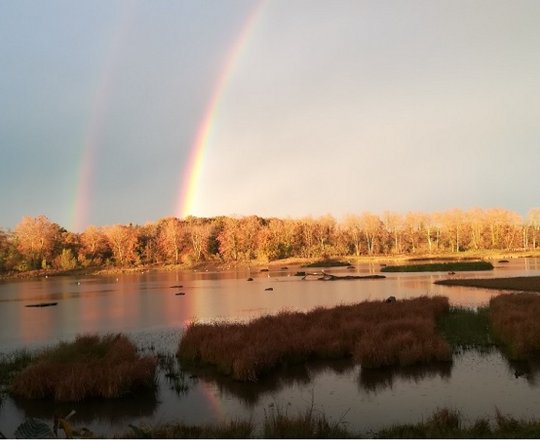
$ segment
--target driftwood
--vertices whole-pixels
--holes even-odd
[[[380,275],[375,275],[355,276],[351,275],[343,276],[338,276],[326,273],[325,271],[320,272],[306,273],[301,280],[305,280],[309,277],[316,277],[315,280],[324,281],[350,280],[369,279],[382,279],[387,277]]]
[[[48,303],[44,303],[30,304],[24,306],[26,307],[46,307],[55,306],[59,303],[57,302],[49,302]]]

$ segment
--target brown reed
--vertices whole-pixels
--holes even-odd
[[[505,294],[495,297],[490,300],[490,319],[494,336],[506,346],[509,355],[513,358],[518,359],[522,359],[535,352],[540,351],[540,321],[538,318],[540,315],[540,295],[529,293],[517,293],[513,294]]]
[[[213,365],[223,374],[232,375],[235,379],[256,381],[260,375],[280,365],[298,363],[315,358],[328,359],[352,356],[365,367],[375,367],[391,365],[409,365],[413,363],[452,359],[450,347],[436,331],[436,318],[449,310],[448,298],[444,297],[425,297],[388,303],[381,301],[364,302],[356,305],[342,305],[329,309],[317,308],[307,313],[295,312],[282,312],[273,316],[264,316],[247,323],[231,323],[219,322],[207,324],[195,323],[188,327],[180,343],[178,355],[182,361]]]
[[[15,396],[31,399],[52,398],[58,401],[79,401],[92,397],[114,398],[119,397],[141,387],[151,387],[154,383],[157,361],[152,357],[143,357],[138,354],[135,347],[126,336],[119,334],[113,334],[100,337],[95,335],[78,336],[73,343],[61,343],[56,347],[47,350],[38,356],[23,370],[15,376],[9,391]]]

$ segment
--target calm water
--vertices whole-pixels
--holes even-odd
[[[78,410],[73,423],[107,435],[124,430],[129,423],[162,423],[184,420],[190,423],[203,423],[226,419],[251,419],[257,422],[276,407],[293,414],[313,405],[334,421],[341,420],[352,430],[366,432],[394,423],[419,421],[438,407],[458,408],[471,420],[480,416],[493,416],[496,409],[520,417],[536,417],[540,412],[540,400],[536,365],[517,366],[528,373],[515,378],[516,366],[509,363],[497,352],[486,353],[466,352],[454,358],[453,363],[403,370],[366,371],[351,363],[315,364],[283,372],[256,385],[247,385],[224,379],[217,379],[202,372],[185,372],[179,391],[161,374],[159,391],[143,398],[55,406],[48,402],[28,402],[5,399],[0,406],[0,432],[12,436],[19,422],[28,416],[50,419],[55,411]],[[328,282],[302,280],[291,275],[299,268],[291,267],[287,270],[264,272],[149,272],[108,277],[62,277],[0,283],[0,350],[5,354],[24,347],[37,348],[89,332],[126,332],[142,348],[174,354],[184,325],[193,320],[239,319],[243,320],[282,310],[309,310],[317,306],[331,306],[387,297],[407,298],[422,295],[446,295],[452,303],[473,307],[485,304],[496,291],[433,285],[434,280],[449,278],[446,273],[424,274],[387,274],[387,279]],[[457,277],[487,277],[540,275],[540,259],[516,259],[507,264],[496,264],[493,272],[459,273]],[[328,271],[337,275],[380,273],[378,265],[359,265],[355,270],[337,269]],[[27,304],[56,301],[58,306],[45,308],[27,308]],[[250,275],[255,281],[245,281]]]

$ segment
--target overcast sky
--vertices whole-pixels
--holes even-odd
[[[332,214],[338,218],[348,213],[419,210],[429,212],[455,208],[508,208],[525,216],[529,208],[540,206],[540,2],[535,0],[363,1],[274,0],[259,2],[247,0],[49,1],[0,0],[0,227],[11,228],[25,215],[44,215],[73,231],[89,224],[143,223],[176,213],[181,182],[189,171],[187,160],[198,130],[216,95],[216,86],[227,71],[214,108],[200,177],[191,190],[197,195],[191,214],[202,216],[254,214],[279,217]]]

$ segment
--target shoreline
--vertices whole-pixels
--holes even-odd
[[[260,261],[240,262],[235,264],[227,263],[206,262],[195,265],[180,264],[176,265],[144,265],[133,267],[93,267],[68,270],[52,269],[41,269],[23,272],[13,272],[0,274],[0,282],[7,281],[26,280],[60,276],[106,276],[120,274],[153,271],[167,272],[172,271],[218,271],[241,270],[258,270],[263,269],[278,270],[288,266],[303,266],[322,260],[318,258],[310,258],[293,257],[269,262]],[[338,259],[348,261],[351,265],[358,264],[377,264],[383,262],[400,262],[409,261],[413,262],[430,261],[494,260],[525,258],[540,258],[540,250],[535,251],[495,251],[485,252],[465,251],[460,253],[434,254],[414,254],[359,256],[354,255],[329,257],[328,259]]]

